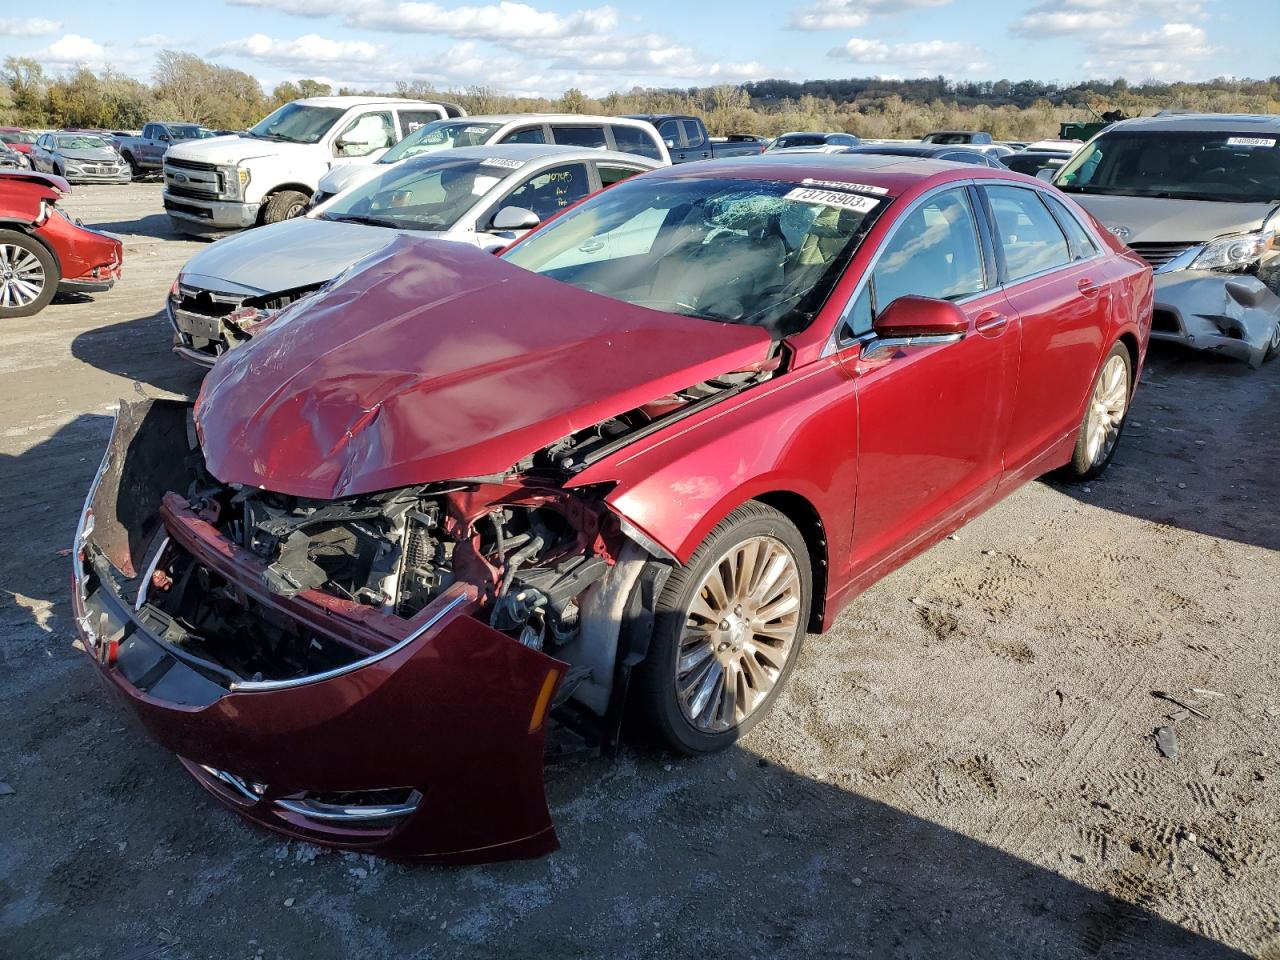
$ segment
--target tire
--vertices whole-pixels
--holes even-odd
[[[298,216],[306,210],[309,198],[304,192],[290,190],[283,190],[271,196],[265,205],[261,217],[261,221],[263,225],[280,222]]]
[[[1280,321],[1279,320],[1273,330],[1268,346],[1263,358],[1263,362],[1270,361],[1280,354]]]
[[[654,628],[648,656],[638,669],[632,710],[672,748],[692,756],[726,749],[750,731],[767,712],[797,663],[810,612],[812,578],[808,548],[796,525],[778,511],[754,500],[736,509],[712,531],[689,560],[669,575],[657,603]],[[750,616],[755,604],[774,615],[753,632]],[[726,575],[743,592],[718,601],[716,585],[726,586]],[[731,559],[751,564],[745,580],[732,575]],[[765,577],[781,559],[782,568],[763,589]],[[725,676],[733,680],[733,696],[726,696]],[[726,631],[718,628],[730,618],[734,624]],[[717,622],[707,615],[726,617]]]
[[[27,234],[16,231],[0,230],[0,318],[24,317],[36,314],[48,304],[56,292],[60,276],[60,270],[56,258],[44,245]]]
[[[1062,470],[1062,478],[1070,482],[1083,482],[1096,478],[1105,470],[1114,456],[1129,412],[1133,380],[1132,362],[1127,346],[1117,341],[1108,353],[1091,388],[1071,461]]]
[[[125,153],[122,158],[128,170],[129,176],[131,181],[138,179],[140,172],[139,168],[131,154]]]

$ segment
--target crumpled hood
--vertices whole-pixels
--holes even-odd
[[[314,156],[314,145],[295,144],[281,141],[264,140],[246,136],[236,135],[200,140],[183,141],[170,146],[166,152],[166,156],[176,159],[207,163],[229,165],[264,156],[287,156],[292,153],[309,158]]]
[[[118,160],[118,155],[114,149],[109,147],[87,148],[82,149],[58,148],[55,153],[64,159],[102,163],[112,163]]]
[[[1123,226],[1129,229],[1130,235],[1124,239],[1129,243],[1169,243],[1184,242],[1201,243],[1225,234],[1257,230],[1274,205],[1266,203],[1234,203],[1077,193],[1070,196],[1109,229]]]
[[[763,329],[667,314],[593,294],[529,272],[469,246],[401,236],[331,287],[286,309],[253,340],[223,357],[206,376],[195,413],[209,472],[223,482],[249,484],[282,493],[328,499],[423,483],[498,474],[555,440],[686,386],[764,361],[771,339]]]
[[[319,220],[304,216],[246,231],[217,241],[200,252],[183,266],[182,277],[214,278],[230,283],[229,287],[210,285],[212,289],[250,288],[260,293],[276,293],[322,283],[336,276],[349,266],[392,242],[401,232],[386,227]],[[203,282],[192,280],[201,287]]]

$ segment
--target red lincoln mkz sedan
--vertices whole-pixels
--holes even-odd
[[[1152,310],[1152,271],[1065,196],[1026,176],[942,162],[884,156],[784,155],[667,167],[623,182],[563,213],[497,257],[459,245],[401,238],[266,322],[251,344],[215,364],[193,409],[167,400],[125,403],[75,539],[74,607],[81,639],[112,688],[208,790],[255,822],[292,836],[388,855],[475,861],[544,854],[557,846],[541,784],[544,731],[551,716],[607,746],[616,743],[624,702],[678,749],[695,754],[727,747],[763,717],[794,667],[805,632],[822,632],[859,592],[1027,480],[1056,468],[1077,479],[1097,475],[1113,456],[1145,352]]]

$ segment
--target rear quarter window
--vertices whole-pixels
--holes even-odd
[[[557,144],[577,146],[587,148],[607,148],[607,142],[603,126],[587,126],[551,125],[553,141]]]

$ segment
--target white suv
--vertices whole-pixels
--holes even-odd
[[[305,211],[321,178],[334,166],[371,163],[406,135],[433,121],[466,115],[457,105],[384,97],[339,96],[301,99],[285,104],[243,134],[174,144],[164,156],[164,207],[177,228],[190,232],[218,232],[285,220]]]

